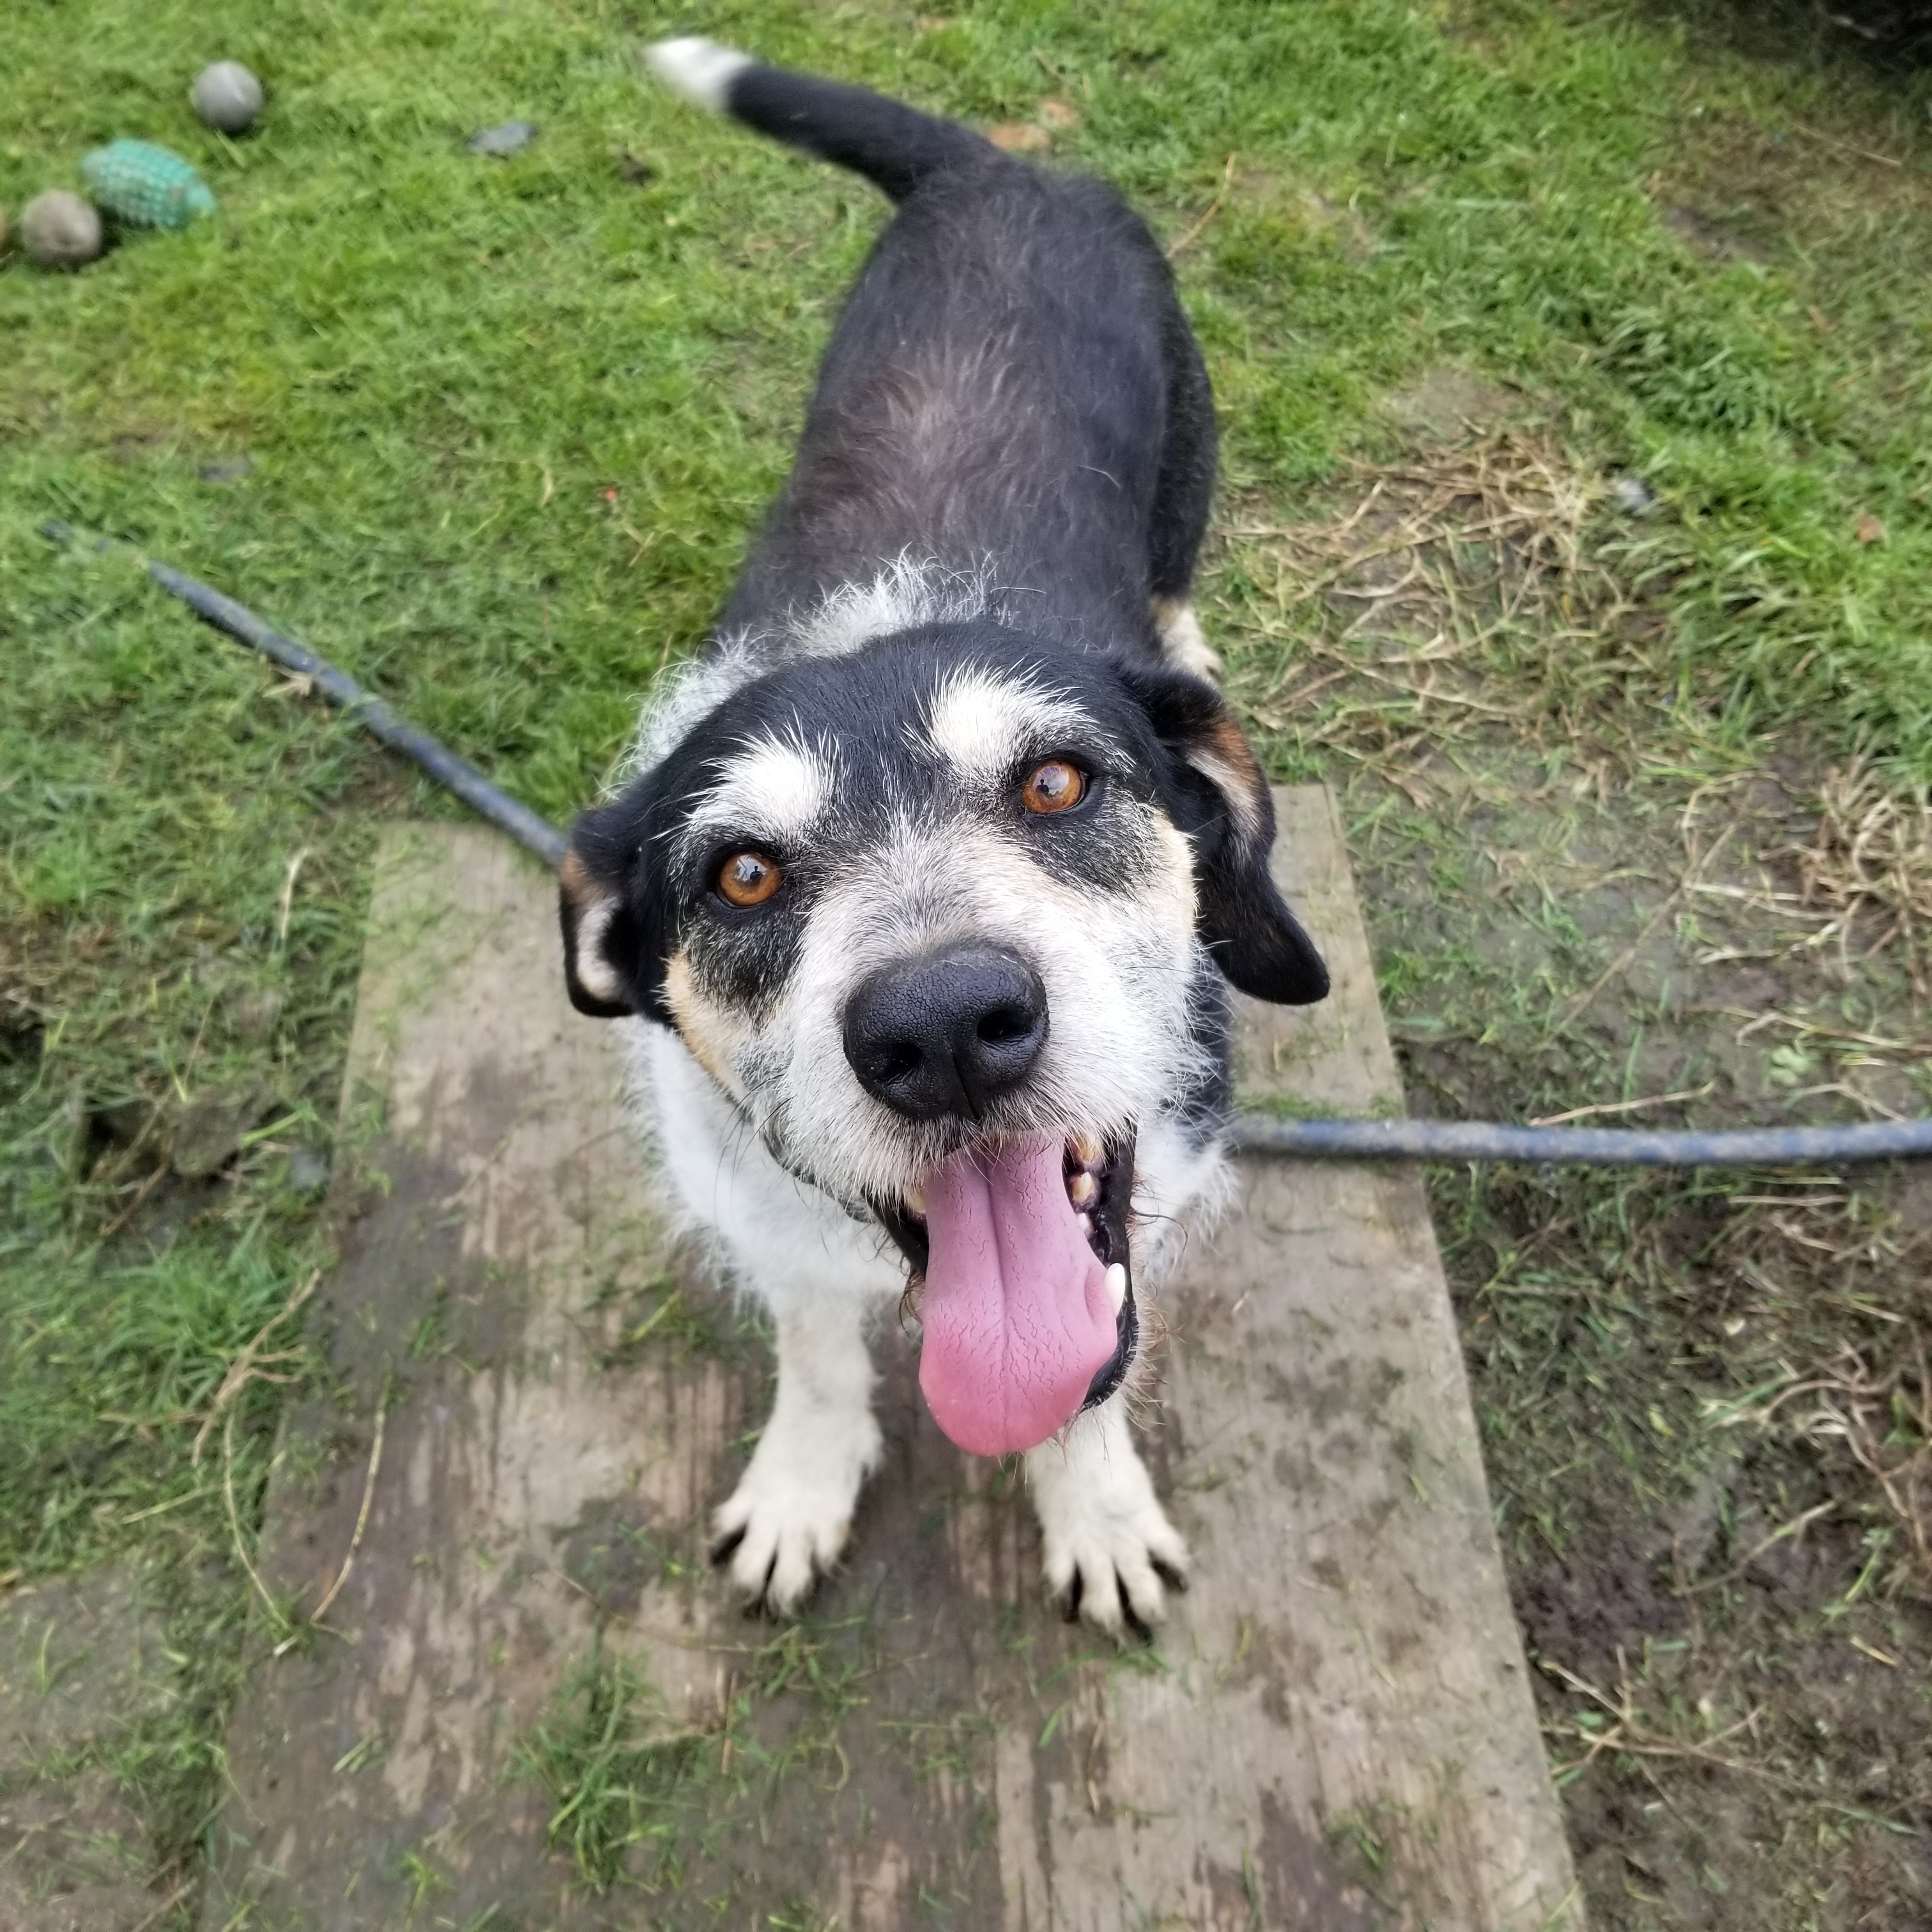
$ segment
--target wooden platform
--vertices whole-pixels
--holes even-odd
[[[271,1490],[264,1571],[311,1606],[342,1570],[366,1493],[368,1522],[327,1629],[257,1670],[232,1730],[233,1780],[205,1924],[297,1927],[914,1926],[1094,1932],[1124,1927],[1576,1932],[1582,1923],[1502,1575],[1451,1312],[1419,1178],[1406,1168],[1250,1164],[1234,1214],[1166,1293],[1165,1402],[1149,1453],[1197,1558],[1194,1584],[1154,1652],[1126,1656],[1058,1619],[1042,1600],[1030,1510],[998,1468],[954,1450],[919,1402],[910,1345],[882,1337],[888,1460],[861,1506],[847,1567],[794,1636],[742,1616],[701,1561],[704,1512],[729,1491],[769,1396],[764,1348],[659,1225],[652,1180],[621,1119],[616,1033],[573,1014],[562,995],[549,879],[484,830],[440,826],[400,832],[382,852],[345,1100],[345,1252],[320,1305],[343,1394],[292,1418]],[[1314,788],[1282,792],[1277,873],[1335,969],[1334,998],[1304,1014],[1251,1009],[1240,1022],[1243,1089],[1353,1112],[1400,1100],[1332,807]],[[662,1828],[625,1855],[629,1884],[598,1894],[545,1837],[555,1802],[519,1753],[595,1651],[607,1673],[626,1660],[662,1692],[662,1709],[626,1720],[687,1735]],[[368,1481],[374,1412],[387,1391],[380,1466]]]

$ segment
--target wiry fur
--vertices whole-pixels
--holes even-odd
[[[800,656],[832,658],[854,652],[876,639],[933,624],[1012,621],[994,587],[989,562],[961,569],[903,553],[863,581],[837,586],[818,602],[801,610],[788,610],[770,626],[720,632],[706,653],[671,674],[642,713],[632,749],[617,774],[620,783],[658,765],[698,722],[711,715],[730,698],[782,664]]]
[[[1119,1148],[1124,1186],[1081,1226],[1123,1292],[1116,1360],[1058,1438],[1027,1453],[1051,1583],[1108,1629],[1156,1618],[1186,1550],[1157,1504],[1125,1422],[1147,1374],[1132,1339],[1160,1333],[1151,1288],[1226,1186],[1228,981],[1266,999],[1320,998],[1324,969],[1268,879],[1273,808],[1258,766],[1204,672],[1214,663],[1187,598],[1214,476],[1214,425],[1206,376],[1159,248],[1110,189],[1029,168],[967,131],[856,89],[763,68],[706,41],[657,49],[657,70],[698,102],[868,176],[899,204],[832,337],[796,459],[702,658],[668,681],[642,720],[620,791],[578,822],[561,876],[566,973],[580,1008],[632,1018],[632,1060],[676,1199],[776,1326],[779,1393],[756,1453],[716,1524],[737,1583],[784,1608],[842,1547],[859,1486],[879,1454],[866,1334],[922,1262],[919,1190],[941,1165],[1015,1139]],[[1012,962],[1043,1016],[1021,1077],[934,1110],[905,1102],[853,1043],[862,988],[970,952]],[[1084,790],[1064,815],[1022,808],[1026,774],[1045,760],[1072,764]],[[778,886],[754,904],[727,898],[720,873],[751,850]]]

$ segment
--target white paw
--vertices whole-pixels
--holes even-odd
[[[1045,1575],[1050,1590],[1066,1610],[1119,1637],[1130,1622],[1149,1630],[1166,1613],[1166,1588],[1185,1588],[1189,1556],[1186,1542],[1165,1516],[1115,1402],[1078,1420],[1062,1442],[1048,1442],[1028,1454],[1028,1471],[1042,1532]]]
[[[735,1492],[712,1515],[712,1561],[728,1566],[732,1582],[748,1599],[783,1612],[794,1610],[844,1548],[860,1487],[881,1453],[881,1433],[869,1412],[854,1414],[815,1412],[785,1417],[775,1412]]]

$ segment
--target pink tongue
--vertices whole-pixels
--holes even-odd
[[[1050,1141],[956,1156],[926,1180],[924,1190],[929,1251],[923,1302],[920,1385],[937,1422],[956,1445],[989,1457],[1027,1449],[1046,1439],[1077,1412],[1095,1376],[1116,1349],[1117,1330],[1102,1267],[1088,1245],[1065,1191],[1060,1142]]]

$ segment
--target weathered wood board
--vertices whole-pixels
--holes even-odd
[[[393,838],[382,854],[345,1100],[346,1234],[320,1313],[343,1393],[292,1419],[270,1490],[264,1572],[311,1605],[340,1572],[366,1494],[368,1524],[322,1632],[259,1667],[232,1730],[233,1783],[204,1922],[297,1927],[955,1926],[1018,1932],[1107,1932],[1124,1925],[1348,1932],[1575,1932],[1582,1924],[1500,1567],[1452,1315],[1418,1177],[1408,1168],[1258,1162],[1244,1166],[1237,1207],[1165,1292],[1164,1396],[1148,1448],[1197,1567],[1156,1652],[1124,1655],[1057,1618],[1042,1599],[1031,1513],[1008,1472],[955,1451],[919,1402],[910,1345],[880,1336],[887,1461],[862,1504],[847,1564],[792,1634],[742,1616],[702,1562],[705,1511],[729,1490],[769,1394],[763,1346],[661,1222],[650,1172],[623,1124],[617,1031],[574,1015],[560,987],[549,880],[481,830],[421,827]],[[1400,1104],[1362,926],[1327,794],[1284,790],[1276,872],[1330,960],[1335,996],[1310,1011],[1245,1010],[1239,1040],[1244,1091],[1352,1111]],[[546,1835],[556,1800],[532,1772],[527,1744],[596,1650],[607,1688],[627,1667],[657,1688],[668,1771],[614,1888],[598,1892]],[[380,1462],[370,1480],[374,1414],[387,1389]]]

